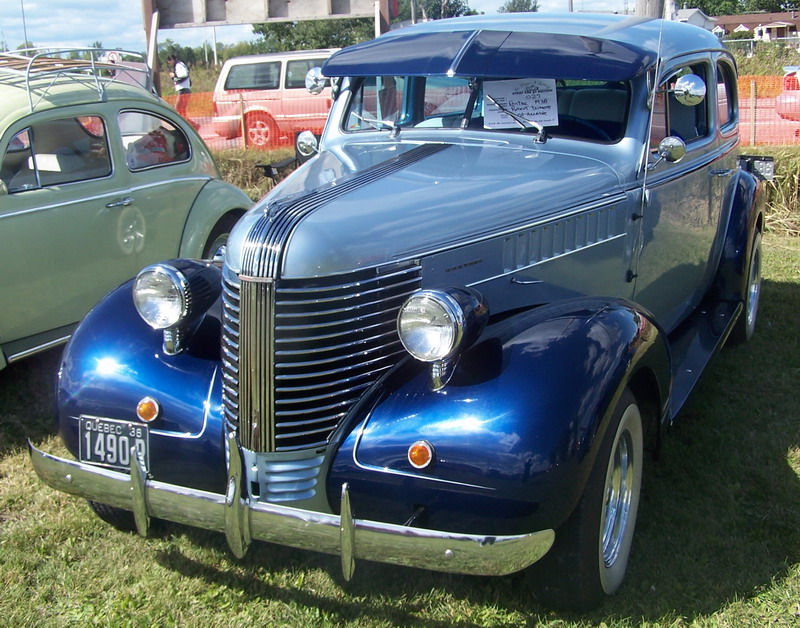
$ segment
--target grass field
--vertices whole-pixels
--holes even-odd
[[[581,616],[548,611],[538,606],[523,577],[486,578],[454,576],[365,562],[358,563],[354,581],[345,586],[340,579],[338,558],[256,542],[244,560],[233,559],[222,535],[166,523],[151,539],[116,531],[97,519],[81,500],[52,491],[39,482],[28,464],[26,438],[51,451],[59,449],[52,420],[53,390],[58,361],[57,351],[41,355],[0,372],[0,625],[17,626],[391,626],[690,626],[751,627],[800,625],[800,412],[797,401],[800,361],[800,240],[772,235],[765,239],[766,268],[759,327],[752,344],[723,351],[714,361],[666,443],[660,461],[647,465],[640,519],[627,581],[620,592],[595,612]]]

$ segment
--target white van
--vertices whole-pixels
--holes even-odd
[[[263,149],[292,144],[297,133],[303,130],[310,130],[317,134],[321,133],[332,103],[329,86],[317,95],[312,95],[305,89],[305,78],[309,68],[321,66],[336,49],[314,50],[252,55],[233,58],[225,61],[214,91],[214,129],[217,134],[229,139],[240,136],[243,125],[247,132],[246,146]]]

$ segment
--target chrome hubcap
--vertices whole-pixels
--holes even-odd
[[[756,250],[753,255],[750,274],[750,280],[748,288],[746,318],[748,327],[752,327],[755,323],[758,308],[760,293],[761,276],[760,261],[760,251]]]
[[[612,470],[605,489],[605,498],[603,511],[604,517],[602,524],[602,554],[605,566],[609,567],[615,563],[621,550],[629,522],[630,510],[634,487],[634,470],[633,447],[630,433],[626,430],[620,437],[612,457]]]

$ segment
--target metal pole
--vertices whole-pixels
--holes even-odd
[[[23,0],[20,0],[21,11],[22,13],[22,18],[24,38],[23,47],[28,49],[29,45],[28,38],[27,34],[26,23],[24,8],[24,4]]]

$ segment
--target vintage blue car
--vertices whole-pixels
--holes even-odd
[[[86,498],[102,519],[146,534],[152,517],[224,532],[237,557],[256,538],[340,555],[345,578],[351,578],[357,558],[458,573],[500,575],[531,568],[536,595],[552,604],[589,608],[623,582],[635,527],[645,452],[656,450],[710,359],[724,343],[748,341],[754,332],[759,301],[763,205],[753,159],[740,156],[736,67],[714,34],[686,24],[603,15],[514,14],[438,21],[400,30],[333,54],[321,70],[333,83],[335,102],[317,149],[311,135],[301,138],[303,150],[318,152],[239,221],[228,242],[224,264],[177,259],[149,266],[101,302],[82,323],[66,349],[58,383],[58,429],[75,462],[32,449],[35,471],[50,486]]]

